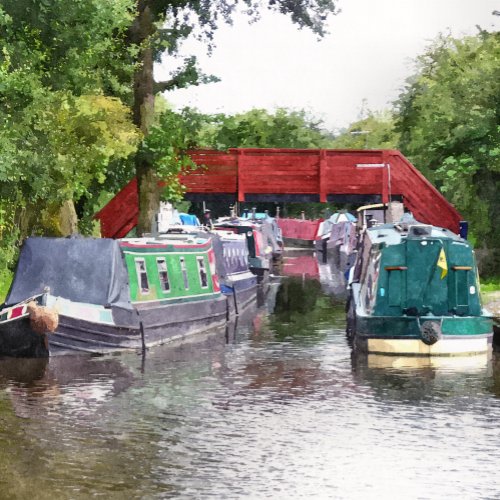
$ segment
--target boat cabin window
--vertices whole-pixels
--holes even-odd
[[[182,276],[183,278],[184,286],[186,290],[190,288],[189,287],[188,277],[185,259],[184,257],[180,257],[180,264]]]
[[[198,270],[200,279],[200,283],[202,288],[208,288],[208,281],[204,258],[202,256],[198,256],[197,258]]]
[[[145,260],[136,258],[135,261],[137,275],[138,279],[139,289],[141,294],[145,294],[149,293],[149,285],[146,267]]]
[[[161,289],[165,292],[171,291],[170,290],[170,285],[168,275],[167,267],[165,258],[157,258],[157,266],[160,283]]]

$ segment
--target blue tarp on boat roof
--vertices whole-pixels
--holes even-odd
[[[128,275],[118,241],[111,239],[77,238],[50,238],[36,237],[26,239],[21,249],[15,276],[5,303],[8,307],[35,295],[43,293],[45,288],[49,286],[51,295],[62,297],[72,301],[100,305],[114,305],[130,309]]]
[[[200,222],[198,218],[194,215],[185,213],[180,213],[177,215],[179,215],[182,225],[199,226],[200,226]]]

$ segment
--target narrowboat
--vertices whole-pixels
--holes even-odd
[[[213,249],[215,257],[215,269],[220,282],[221,292],[228,298],[228,316],[242,312],[246,307],[257,300],[257,277],[249,270],[249,255],[247,239],[245,235],[239,235],[230,231],[219,231],[214,228],[210,218],[206,220],[208,226],[201,226],[197,216],[178,212],[170,203],[161,202],[159,211],[152,226],[153,234],[170,235],[175,238],[178,234],[211,239]],[[210,214],[210,210],[205,210],[205,214]]]
[[[258,284],[256,275],[249,270],[249,254],[246,235],[238,234],[231,231],[217,230],[210,232],[215,254],[217,274],[220,281],[220,286],[222,293],[226,295],[228,299],[228,311],[230,316],[233,314],[239,314],[250,305],[256,302]]]
[[[314,243],[316,252],[324,264],[331,263],[342,273],[347,273],[355,261],[358,241],[358,232],[356,223],[357,219],[351,214],[345,211],[341,211],[334,214],[326,220],[321,222],[318,231],[318,236]]]
[[[481,305],[478,276],[473,250],[468,242],[446,229],[419,223],[408,216],[405,222],[394,224],[384,224],[365,229],[362,242],[351,278],[350,295],[347,307],[348,334],[356,347],[364,352],[395,355],[454,355],[483,353],[491,349],[492,335],[492,321]]]
[[[356,249],[356,218],[350,213],[344,211],[335,213],[327,219],[321,222],[318,229],[317,237],[314,243],[315,250],[324,254],[337,252],[341,252],[347,255],[351,254]]]
[[[83,238],[27,238],[22,247],[14,279],[5,303],[0,310],[0,355],[18,357],[46,357],[53,354],[77,352],[100,353],[125,349],[143,349],[199,333],[225,325],[227,314],[227,299],[221,292],[215,268],[215,258],[211,238],[192,235],[157,235],[159,236],[118,240]]]
[[[268,284],[270,272],[272,265],[272,247],[268,244],[266,244],[266,240],[260,225],[253,224],[252,222],[235,217],[220,218],[214,225],[214,229],[228,231],[238,234],[245,235],[248,247],[248,257],[249,267],[252,273],[256,275],[259,284]]]
[[[256,226],[262,234],[265,246],[271,248],[272,256],[274,261],[280,260],[283,255],[284,246],[282,232],[279,226],[276,218],[269,216],[268,212],[256,212],[254,208],[251,213],[246,209],[242,215],[241,220],[245,222],[251,222],[255,228]]]

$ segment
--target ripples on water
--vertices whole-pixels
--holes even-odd
[[[0,498],[269,498],[441,498],[454,495],[460,498],[500,498],[500,361],[498,357],[437,360],[419,365],[415,359],[352,355],[344,333],[344,305],[323,294],[318,281],[290,278],[272,288],[268,301],[275,314],[262,307],[234,329],[176,347],[159,347],[142,356],[130,353],[101,357],[63,357],[46,360],[0,360]]]

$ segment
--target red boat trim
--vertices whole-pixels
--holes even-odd
[[[191,244],[193,245],[185,244],[177,244],[173,243],[157,244],[144,244],[124,243],[120,243],[120,247],[126,248],[149,249],[147,248],[161,249],[165,249],[172,246],[177,249],[204,249],[210,246],[210,240],[205,243],[201,244]]]

